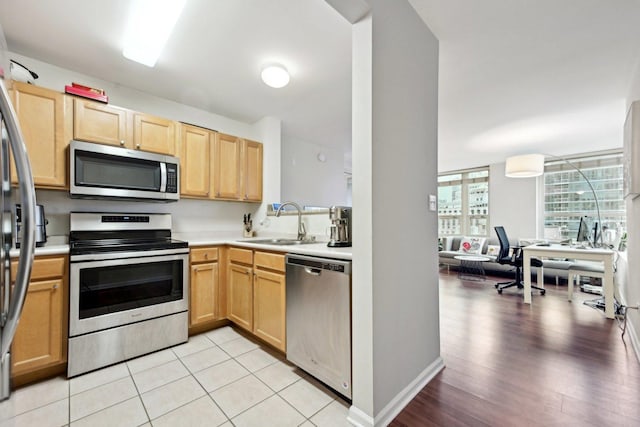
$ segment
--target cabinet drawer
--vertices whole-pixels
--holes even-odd
[[[31,281],[52,278],[58,278],[64,276],[66,264],[66,257],[57,257],[55,258],[36,258],[34,261],[31,274]],[[11,262],[11,275],[13,281],[17,271],[18,261],[16,260]]]
[[[253,264],[253,251],[251,250],[236,248],[233,247],[229,249],[229,261],[246,264]]]
[[[281,254],[270,253],[266,252],[255,251],[255,266],[259,268],[264,268],[284,272],[285,270],[285,256]]]
[[[218,247],[204,247],[202,248],[195,248],[191,249],[191,263],[195,263],[218,260]]]

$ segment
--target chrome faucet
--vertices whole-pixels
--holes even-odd
[[[281,204],[278,208],[275,215],[276,217],[280,217],[281,211],[285,206],[290,205],[297,209],[298,217],[298,234],[297,239],[303,241],[306,237],[306,230],[303,222],[301,217],[302,211],[301,207],[295,202],[288,201]]]

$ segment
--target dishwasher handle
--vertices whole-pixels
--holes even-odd
[[[321,275],[321,271],[322,270],[309,267],[304,267],[304,271],[308,274],[314,276],[319,276]]]
[[[347,260],[326,258],[294,254],[287,254],[285,260],[287,267],[292,266],[303,267],[307,273],[314,275],[320,275],[323,270],[350,275],[351,273],[351,261]]]

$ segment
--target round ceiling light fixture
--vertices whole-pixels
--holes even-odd
[[[285,67],[279,64],[271,64],[266,66],[262,70],[261,77],[264,83],[271,87],[276,88],[281,88],[287,85],[290,80],[290,76],[288,72]]]

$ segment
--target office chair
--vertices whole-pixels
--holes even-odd
[[[523,263],[522,252],[522,247],[514,247],[513,253],[510,255],[510,243],[503,226],[496,226],[495,229],[500,245],[500,250],[496,260],[499,264],[515,266],[515,277],[514,281],[497,283],[495,286],[500,295],[504,289],[516,286],[519,288],[523,288],[522,270]],[[541,260],[532,257],[531,262],[531,267],[542,267],[543,264]],[[545,289],[532,284],[531,288],[539,290],[542,296],[546,293]]]

